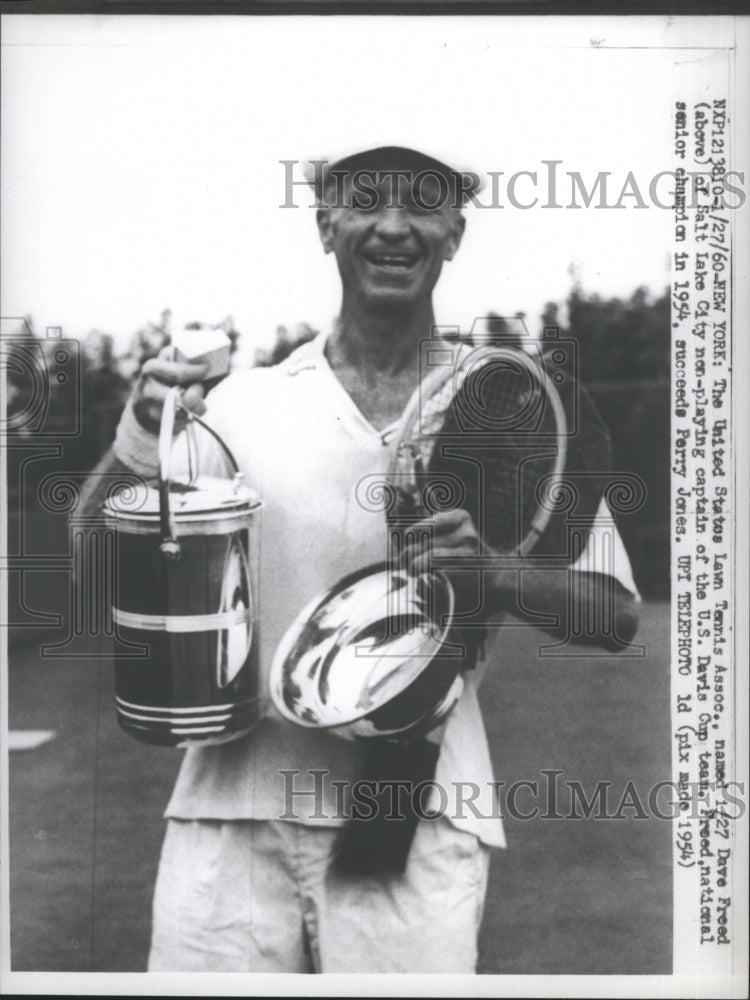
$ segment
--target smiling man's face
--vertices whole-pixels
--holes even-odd
[[[421,185],[416,199],[408,182],[397,184],[392,177],[367,183],[376,196],[358,194],[349,178],[345,179],[334,200],[334,207],[319,208],[317,219],[322,242],[326,250],[335,254],[344,289],[344,297],[350,301],[359,301],[364,308],[389,310],[429,300],[445,261],[453,258],[461,242],[465,221],[460,211],[449,203],[437,208],[425,207],[440,202],[440,189],[436,181],[432,190],[429,177]]]

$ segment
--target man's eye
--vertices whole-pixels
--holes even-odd
[[[410,214],[420,217],[437,218],[440,214],[440,210],[437,208],[428,204],[416,202],[410,202],[405,207]]]
[[[439,210],[435,207],[428,204],[420,203],[415,202],[413,205],[409,206],[410,210],[418,214],[423,215],[433,216],[437,214]]]
[[[439,199],[431,192],[422,192],[419,196],[412,194],[408,195],[403,202],[403,207],[410,212],[421,215],[434,215],[438,214],[440,210]]]
[[[352,207],[355,211],[363,213],[371,213],[377,209],[378,205],[376,199],[355,195],[352,200]]]

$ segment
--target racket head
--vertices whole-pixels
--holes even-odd
[[[483,542],[494,551],[525,556],[535,547],[553,515],[566,462],[567,446],[567,421],[562,401],[540,358],[510,346],[475,346],[450,344],[451,364],[439,364],[424,378],[405,411],[394,441],[388,479],[395,500],[387,514],[391,524],[403,523],[446,510],[467,509]]]
[[[571,562],[576,561],[596,520],[603,511],[602,501],[617,498],[618,491],[629,493],[633,490],[632,477],[626,473],[615,473],[610,433],[586,387],[568,371],[558,384],[557,389],[567,418],[567,443],[565,469],[556,489],[555,503],[551,504],[551,515],[545,530],[539,539],[534,553],[541,559],[553,557]]]

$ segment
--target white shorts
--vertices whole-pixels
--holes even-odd
[[[404,875],[353,877],[329,873],[328,869],[337,829],[280,821],[211,821],[169,820],[155,890],[150,971],[383,973],[475,972],[478,939],[487,882],[489,851],[474,835],[456,829],[447,819],[419,822]]]

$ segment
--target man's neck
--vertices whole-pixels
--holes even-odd
[[[328,359],[333,368],[344,367],[383,376],[395,376],[416,366],[418,362],[419,343],[432,334],[434,323],[434,314],[431,302],[421,303],[413,308],[388,311],[368,312],[360,308],[353,308],[344,300],[336,327],[328,342],[327,351]]]

